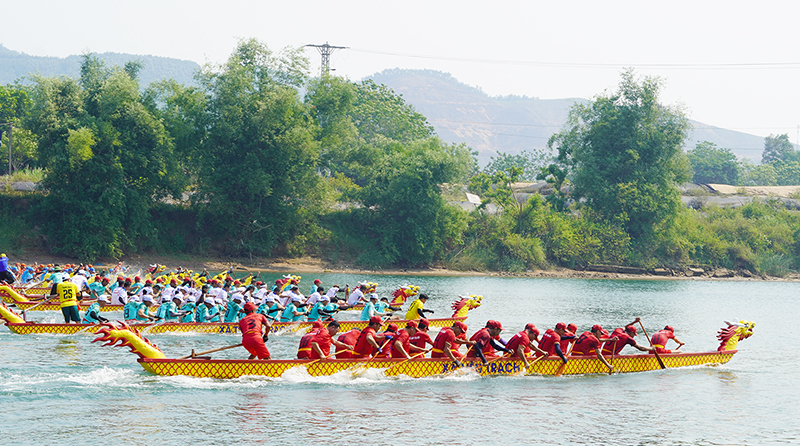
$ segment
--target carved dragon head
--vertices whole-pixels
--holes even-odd
[[[453,315],[450,317],[466,317],[469,310],[471,310],[479,307],[483,298],[483,295],[470,295],[469,298],[463,296],[459,296],[460,300],[453,303],[451,307],[454,311]]]
[[[3,301],[0,305],[0,319],[4,320],[8,323],[25,323],[25,320],[12,310],[7,307]]]
[[[725,320],[727,327],[719,330],[717,338],[721,341],[718,351],[737,350],[738,341],[748,338],[754,334],[755,322],[741,320],[738,324],[733,324]]]
[[[102,346],[112,346],[129,347],[131,352],[137,354],[142,359],[149,358],[154,359],[166,357],[159,348],[141,335],[135,328],[132,328],[123,322],[119,322],[118,327],[110,323],[104,323],[102,328],[97,331],[101,336],[91,342],[107,342]]]

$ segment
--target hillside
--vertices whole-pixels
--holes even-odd
[[[80,71],[81,55],[72,55],[65,58],[33,56],[23,53],[10,50],[0,44],[0,84],[9,84],[31,73],[47,76],[61,76],[78,77]],[[144,67],[138,76],[142,86],[146,86],[152,82],[171,78],[185,85],[193,84],[193,75],[200,66],[196,62],[169,58],[146,55],[137,55],[114,53],[99,53],[95,55],[106,61],[110,65],[123,65],[129,61],[138,59],[144,61]]]
[[[438,133],[445,140],[451,142],[462,142],[479,151],[481,163],[485,163],[499,151],[514,154],[526,149],[545,148],[548,138],[563,127],[571,105],[578,101],[587,101],[579,98],[555,99],[541,99],[522,96],[490,97],[478,88],[463,84],[449,74],[431,70],[413,70],[391,69],[369,76],[377,82],[386,84],[427,117]],[[692,149],[699,141],[710,141],[721,147],[730,149],[740,158],[747,158],[756,163],[760,162],[764,141],[764,137],[714,127],[697,121],[691,121],[695,128],[687,140],[686,149]]]

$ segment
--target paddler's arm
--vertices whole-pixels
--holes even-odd
[[[500,350],[503,351],[507,353],[514,353],[510,350],[505,347],[506,341],[505,341],[501,339],[498,340],[492,339],[491,338],[490,343],[496,350]]]
[[[317,342],[311,342],[311,348],[316,352],[320,359],[327,359],[327,357],[322,351]]]
[[[538,347],[532,342],[530,342],[528,346],[536,352],[543,356],[548,356],[548,353]]]
[[[411,357],[408,353],[403,346],[403,345],[399,340],[395,340],[397,341],[394,341],[394,347],[401,352],[406,359],[411,359]]]
[[[335,339],[332,339],[332,344],[342,349],[351,350],[353,350],[353,346],[339,341]]]
[[[676,337],[671,338],[677,343],[680,345],[675,349],[677,350],[681,348],[685,344]]]
[[[610,371],[613,370],[613,366],[605,359],[601,353],[601,352],[600,348],[594,348],[595,352],[598,359],[602,361]]]
[[[444,347],[444,352],[447,357],[452,361],[455,362],[458,367],[461,367],[461,363],[453,354],[451,350],[452,346],[453,347],[449,341],[446,341]]]
[[[525,354],[525,346],[521,344],[517,347],[515,354],[517,356],[523,360],[526,370],[529,366],[529,364]]]
[[[557,355],[561,358],[564,363],[568,363],[568,360],[562,351],[560,343],[556,342],[554,345],[554,348]]]

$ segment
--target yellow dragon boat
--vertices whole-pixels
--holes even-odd
[[[67,335],[89,333],[97,333],[103,324],[77,324],[28,322],[21,316],[2,303],[0,307],[0,320],[4,321],[9,330],[17,334],[58,334]],[[159,322],[157,323],[134,323],[129,326],[147,333],[156,334],[167,333],[239,334],[239,323],[197,323]],[[468,311],[477,308],[481,305],[482,295],[471,299],[464,298],[452,304],[455,313],[449,318],[434,318],[428,319],[430,327],[435,327],[439,328],[452,325],[455,321],[466,321]],[[276,322],[272,324],[271,333],[292,332],[305,332],[313,326],[314,322],[302,321],[304,322]],[[340,320],[341,330],[346,331],[355,328],[363,329],[367,327],[368,321]],[[388,320],[383,324],[384,329],[389,323],[397,324],[398,328],[406,327],[407,320]]]
[[[50,288],[35,287],[28,289],[17,289],[7,285],[2,285],[0,288],[0,297],[4,303],[14,305],[22,311],[60,311],[60,304],[58,299],[49,299]],[[101,308],[101,312],[123,311],[124,306],[108,304]],[[96,299],[85,299],[77,302],[80,308],[87,307],[96,301]]]
[[[175,376],[180,375],[197,377],[229,379],[245,376],[259,376],[278,378],[291,369],[301,366],[311,376],[325,376],[348,372],[354,377],[354,370],[377,369],[386,376],[396,376],[403,375],[415,378],[448,375],[463,369],[471,369],[481,376],[496,375],[562,375],[608,374],[606,366],[595,357],[584,356],[571,358],[564,368],[559,357],[547,357],[532,361],[527,371],[521,359],[501,358],[484,365],[478,362],[463,362],[460,367],[446,359],[433,358],[405,359],[380,358],[367,361],[350,359],[302,360],[273,360],[213,359],[203,356],[192,356],[176,359],[167,358],[158,347],[140,334],[137,330],[122,323],[118,325],[106,324],[97,333],[102,335],[92,342],[105,342],[105,346],[128,346],[131,352],[139,356],[138,362],[147,371],[157,375]],[[753,333],[755,322],[741,321],[720,330],[717,337],[722,342],[716,351],[693,353],[671,353],[659,355],[665,368],[672,368],[703,365],[715,365],[727,363],[737,351],[738,341],[750,337]],[[658,370],[662,367],[656,356],[651,354],[615,355],[611,358],[615,372],[628,373]]]

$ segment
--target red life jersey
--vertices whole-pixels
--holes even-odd
[[[417,331],[417,333],[409,338],[411,344],[416,346],[420,348],[425,348],[427,344],[433,344],[433,340],[430,337],[427,332]]]
[[[351,346],[355,346],[357,340],[360,335],[361,331],[357,329],[353,329],[341,335],[337,339],[338,341]],[[352,351],[345,349],[340,348],[342,347],[338,347],[335,353],[337,359],[344,359],[353,358]]]
[[[524,347],[524,353],[529,353],[531,349],[529,348],[530,340],[526,330],[524,330],[514,335],[507,343],[506,348],[512,351],[512,356],[516,356],[518,347],[521,345]]]
[[[620,338],[616,341],[609,341],[603,344],[602,354],[617,354],[623,349],[625,345],[629,345],[633,346],[636,345],[636,341],[630,336],[625,332],[624,328],[617,328],[612,332],[610,337],[616,337]]]
[[[312,338],[310,343],[316,343],[319,347],[325,356],[329,355],[333,339],[327,329],[323,328],[323,329],[318,330]],[[320,359],[319,355],[316,350],[312,348],[309,354],[309,359]]]
[[[444,327],[439,333],[433,343],[431,358],[443,358],[448,356],[444,352],[446,348],[446,343],[449,342],[451,346],[451,351],[457,359],[461,355],[456,351],[457,345],[455,342],[456,337],[453,331],[450,327]]]
[[[401,329],[392,341],[390,341],[391,345],[391,358],[407,358],[396,347],[396,342],[400,342],[404,350],[410,355],[410,336],[407,330]]]
[[[482,346],[482,350],[484,357],[489,358],[493,358],[497,357],[494,347],[491,344],[492,337],[489,333],[487,328],[483,328],[471,336],[470,340],[480,344]],[[473,348],[467,353],[467,357],[478,357],[477,353],[475,352],[475,348]]]
[[[297,355],[297,359],[308,359],[312,350],[311,345],[313,338],[318,332],[320,330],[314,330],[302,336],[300,342]]]
[[[369,336],[373,336],[373,339],[376,333],[374,329],[369,326],[362,331],[355,344],[353,351],[353,358],[363,358],[370,357],[375,350],[374,346],[367,341]]]
[[[555,347],[556,343],[560,343],[561,339],[560,335],[553,330],[548,328],[542,336],[541,340],[539,345],[540,349],[546,352],[551,355],[554,355],[556,352]],[[541,356],[538,352],[536,356]]]
[[[268,320],[263,314],[257,313],[251,313],[239,321],[239,327],[241,334],[242,332],[243,339],[247,337],[255,337],[262,338],[262,326],[268,324]]]
[[[586,355],[595,354],[594,350],[602,345],[601,344],[597,337],[590,331],[586,331],[578,338],[573,348],[572,353],[574,355]]]
[[[570,339],[560,339],[559,341],[561,346],[562,352],[566,353],[570,344],[570,343],[575,342],[574,338]],[[576,336],[574,335],[576,334],[572,332],[567,330],[564,334],[564,338]]]
[[[667,330],[662,330],[655,333],[651,338],[651,342],[656,349],[656,353],[670,353],[671,350],[664,349],[666,344],[669,339],[674,339],[675,337],[674,332]]]

